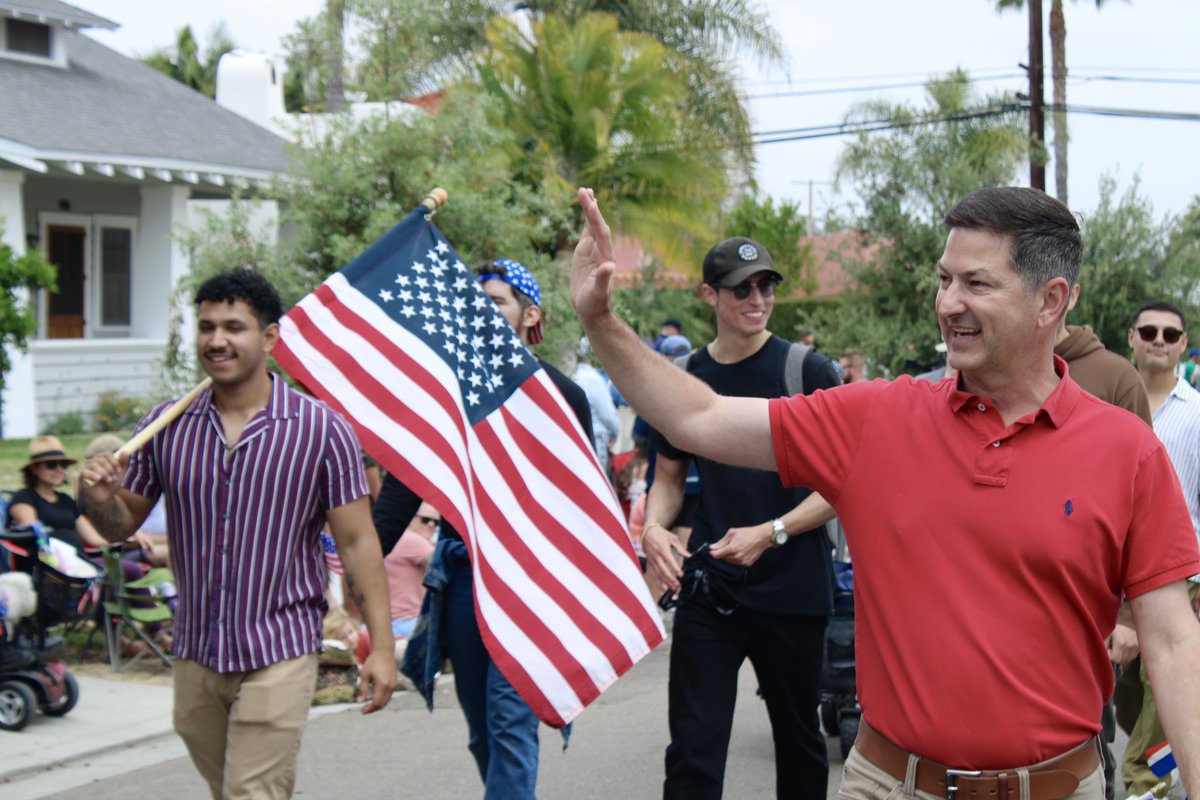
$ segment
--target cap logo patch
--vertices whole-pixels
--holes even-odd
[[[737,252],[741,260],[748,262],[756,261],[759,257],[758,249],[753,244],[745,243],[740,245]]]

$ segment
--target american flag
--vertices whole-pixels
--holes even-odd
[[[497,666],[544,722],[561,728],[666,636],[644,582],[616,499],[575,416],[546,373],[491,302],[423,208],[418,208],[347,266],[298,303],[281,321],[281,341],[272,354],[283,369],[353,422],[366,450],[383,466],[440,510],[463,535],[471,557],[477,617],[485,645]]]
[[[329,533],[321,532],[319,536],[323,551],[326,565],[328,572],[335,575],[340,576],[344,575],[344,570],[333,538]]]

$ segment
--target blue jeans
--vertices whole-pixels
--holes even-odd
[[[453,664],[456,693],[468,725],[469,735],[468,747],[474,758],[485,786],[484,800],[532,800],[535,796],[539,748],[537,717],[495,665],[484,647],[475,617],[470,568],[466,566],[458,570],[445,590],[441,632],[442,652]]]

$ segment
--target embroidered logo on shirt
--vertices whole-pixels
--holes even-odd
[[[1064,506],[1064,516],[1070,517],[1074,511],[1072,499],[1066,499]]]

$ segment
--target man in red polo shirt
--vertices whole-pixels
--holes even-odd
[[[609,375],[631,404],[680,448],[742,466],[778,470],[787,485],[808,485],[830,500],[845,523],[856,565],[859,689],[865,723],[846,766],[842,792],[854,798],[889,794],[1054,800],[1103,797],[1096,733],[1113,677],[1104,643],[1126,595],[1166,728],[1191,796],[1200,792],[1200,628],[1188,602],[1183,579],[1200,571],[1195,535],[1169,458],[1144,422],[1081,391],[1053,350],[1055,334],[1083,257],[1078,223],[1064,206],[1036,189],[983,189],[961,200],[945,218],[949,233],[937,270],[936,313],[958,381],[868,381],[806,396],[771,400],[723,397],[650,355],[611,309],[612,256],[609,232],[590,189],[579,191],[588,226],[576,250],[572,294],[577,313]]]

